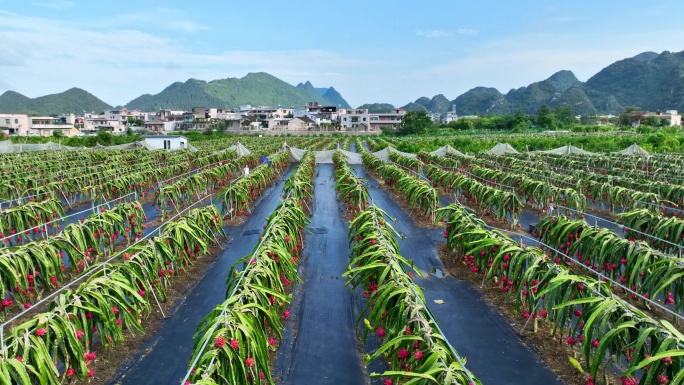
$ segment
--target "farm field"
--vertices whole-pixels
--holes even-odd
[[[15,384],[471,384],[681,384],[684,302],[684,155],[675,153],[621,155],[613,153],[591,154],[569,146],[556,153],[524,153],[523,136],[513,136],[520,154],[503,145],[490,152],[463,153],[430,139],[412,141],[409,147],[403,137],[230,137],[193,143],[200,151],[97,150],[32,152],[2,155],[0,166],[0,286],[4,295],[0,309],[0,383]]]

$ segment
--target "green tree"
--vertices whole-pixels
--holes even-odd
[[[597,118],[595,116],[581,115],[580,122],[583,125],[596,125],[598,122]]]
[[[521,129],[528,128],[532,125],[524,110],[518,109],[516,112],[509,120],[508,126],[512,129]]]
[[[380,128],[383,135],[392,136],[394,136],[398,134],[397,130],[393,127],[390,127],[384,126]]]
[[[505,130],[509,128],[509,122],[510,118],[506,116],[496,115],[488,117],[488,119],[492,127],[492,129],[497,130]]]
[[[420,111],[409,111],[405,116],[400,129],[398,130],[398,134],[403,135],[418,134],[422,134],[427,132],[433,125],[433,123],[428,114],[424,109]]]
[[[133,129],[129,125],[126,129],[126,135],[130,136],[133,135]]]
[[[479,118],[474,119],[474,123],[475,129],[480,130],[493,130],[497,127],[495,127],[495,122],[490,118],[483,117],[479,117]]]
[[[568,125],[576,123],[575,114],[574,109],[570,106],[564,105],[560,105],[555,108],[554,113],[558,122],[564,125]]]
[[[220,134],[224,134],[226,132],[227,128],[228,125],[226,120],[219,120],[217,124],[217,130]]]
[[[56,138],[61,138],[65,137],[64,133],[60,130],[55,130],[54,132],[53,130],[52,136]]]
[[[556,127],[556,117],[553,113],[550,108],[547,104],[543,104],[538,110],[536,116],[537,114],[537,126],[545,128],[552,129]]]
[[[642,120],[641,124],[647,125],[651,127],[659,127],[661,126],[661,122],[659,118],[655,116],[649,116]]]
[[[97,134],[96,136],[97,140],[97,143],[104,146],[109,146],[114,144],[114,138],[112,133],[105,129],[100,129]]]
[[[449,122],[448,126],[453,129],[456,130],[473,130],[475,126],[473,119],[462,118],[460,119]]]
[[[128,117],[127,120],[128,125],[140,126],[144,126],[144,120],[132,117]]]
[[[618,123],[619,126],[631,126],[636,116],[639,112],[640,111],[640,107],[634,106],[629,106],[625,108],[624,112],[620,115]]]

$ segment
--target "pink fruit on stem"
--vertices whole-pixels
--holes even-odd
[[[234,339],[230,341],[230,345],[232,348],[237,350],[239,347],[239,341],[235,339]]]
[[[215,346],[219,348],[222,348],[224,345],[225,347],[226,342],[225,338],[222,336],[217,336],[215,340]]]

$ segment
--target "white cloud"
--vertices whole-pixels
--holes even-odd
[[[310,80],[314,85],[333,86],[354,106],[367,102],[387,102],[402,105],[419,97],[444,93],[450,100],[474,86],[496,87],[502,92],[541,80],[562,69],[570,69],[583,81],[613,62],[645,51],[682,50],[675,42],[684,40],[684,30],[664,25],[643,30],[597,33],[592,28],[577,29],[569,23],[567,32],[544,29],[519,35],[491,38],[468,26],[446,30],[415,30],[416,35],[426,38],[444,38],[443,43],[462,36],[463,44],[418,52],[416,47],[383,48],[380,55],[370,47],[368,52],[302,49],[298,50],[216,51],[216,46],[204,49],[202,44],[192,44],[193,39],[175,40],[169,30],[200,34],[207,28],[187,18],[176,18],[178,10],[159,10],[167,17],[151,17],[149,30],[158,31],[159,35],[135,30],[148,19],[146,14],[128,14],[93,20],[91,25],[64,19],[31,17],[0,10],[0,40],[2,44],[0,71],[3,80],[10,82],[13,90],[32,97],[63,91],[74,86],[86,89],[110,104],[123,104],[144,93],[156,93],[175,81],[184,81],[190,77],[207,80],[244,76],[248,72],[267,72],[292,84]],[[172,20],[189,20],[187,24],[173,26]],[[0,88],[9,85],[0,81]]]
[[[210,27],[196,23],[196,22],[184,20],[177,20],[179,21],[174,21],[167,25],[171,28],[181,30],[187,32],[194,32],[204,30],[209,30]]]
[[[66,21],[26,16],[10,16],[0,12],[0,39],[3,43],[3,53],[0,57],[0,70],[5,79],[12,79],[14,90],[31,97],[63,91],[74,86],[85,89],[112,105],[124,104],[143,93],[157,93],[174,81],[184,81],[190,77],[207,80],[243,76],[249,72],[267,72],[293,84],[309,79],[316,84],[328,84],[335,73],[336,87],[345,88],[337,82],[346,84],[350,88],[364,88],[350,72],[356,69],[369,67],[384,68],[377,61],[347,56],[328,50],[312,50],[230,51],[211,53],[192,51],[181,42],[136,30],[105,27],[79,28]]]
[[[648,33],[624,31],[620,34],[599,34],[575,32],[567,36],[559,34],[536,34],[512,36],[481,42],[469,52],[422,68],[417,68],[405,83],[422,85],[422,92],[418,91],[417,96],[444,93],[450,100],[476,86],[494,87],[503,93],[547,78],[554,73],[561,70],[571,70],[580,80],[584,81],[612,63],[645,51],[682,51],[675,42],[684,40],[684,31],[673,28],[669,30],[654,30]],[[657,36],[669,36],[668,41],[663,41]]]
[[[453,32],[441,30],[417,30],[415,35],[428,38],[440,38],[453,36]]]
[[[50,0],[48,1],[32,3],[35,5],[48,8],[57,9],[64,9],[73,7],[76,5],[75,1],[65,0]]]
[[[478,35],[480,31],[479,29],[469,28],[459,28],[457,31],[458,33],[462,35],[471,36]]]
[[[122,14],[95,19],[83,26],[90,28],[97,29],[104,27],[117,29],[126,28],[136,28],[143,25],[147,28],[152,28],[160,30],[167,30],[187,32],[193,32],[209,30],[210,27],[188,19],[188,15],[180,10],[168,8],[158,8],[153,11],[148,13],[135,12]],[[154,18],[149,16],[154,14]]]

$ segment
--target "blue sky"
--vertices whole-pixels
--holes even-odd
[[[318,87],[333,86],[354,106],[370,102],[387,102],[399,105],[440,93],[451,99],[476,86],[496,87],[503,92],[541,80],[564,68],[572,71],[583,81],[614,61],[646,51],[684,51],[684,29],[681,25],[684,4],[681,0],[641,1],[584,1],[493,1],[489,0],[375,1],[265,1],[97,0],[0,0],[0,92],[11,89],[31,97],[60,92],[75,86],[86,89],[113,106],[123,104],[144,93],[157,93],[173,82],[194,78],[206,80],[243,76],[249,72],[268,72],[292,84],[308,80]]]

